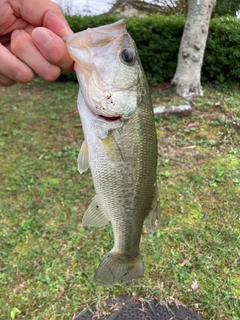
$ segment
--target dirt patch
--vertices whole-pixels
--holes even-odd
[[[105,302],[106,306],[109,310],[110,315],[106,316],[98,316],[97,313],[98,306],[94,305],[88,310],[84,313],[72,319],[75,320],[88,320],[92,319],[107,320],[160,320],[187,320],[204,320],[204,319],[189,309],[184,306],[180,304],[171,303],[167,304],[160,304],[158,300],[153,299],[146,301],[140,298],[118,297],[113,300],[107,299]]]

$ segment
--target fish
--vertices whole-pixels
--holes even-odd
[[[83,217],[83,223],[88,226],[103,227],[110,222],[112,226],[114,242],[113,248],[106,255],[98,267],[94,277],[95,284],[103,286],[110,286],[143,277],[144,273],[144,264],[139,248],[144,221],[147,230],[153,230],[160,217],[159,194],[156,182],[157,154],[157,141],[153,109],[148,84],[139,57],[135,43],[127,31],[126,23],[123,19],[114,23],[84,30],[64,38],[68,52],[74,61],[74,67],[80,87],[78,98],[78,107],[85,139],[82,144],[78,158],[78,170],[81,174],[90,168],[96,193]]]

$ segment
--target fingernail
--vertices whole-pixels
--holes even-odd
[[[51,42],[53,38],[47,33],[47,31],[41,28],[37,28],[32,31],[32,36],[34,40],[34,41],[39,47],[44,48],[48,46]]]
[[[11,35],[13,37],[21,32],[19,31],[21,30],[17,29],[13,31]]]

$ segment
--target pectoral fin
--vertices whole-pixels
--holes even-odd
[[[106,139],[102,140],[102,144],[103,144],[105,151],[108,154],[109,166],[112,162],[115,167],[115,164],[124,161],[122,153],[117,141],[112,135],[109,135]]]
[[[89,162],[88,151],[88,147],[86,141],[84,140],[80,149],[78,157],[78,170],[80,174],[81,174],[89,168]]]
[[[144,223],[147,230],[147,232],[153,232],[155,228],[159,221],[160,217],[160,204],[159,193],[158,188],[156,183],[155,190],[155,195],[154,193],[152,205],[148,215]]]
[[[89,226],[101,227],[106,225],[109,221],[105,214],[103,212],[99,201],[97,195],[92,199],[92,201],[88,208],[83,217],[83,223]]]

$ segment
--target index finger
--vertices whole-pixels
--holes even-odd
[[[10,4],[16,15],[20,17],[26,21],[30,24],[34,26],[44,26],[52,31],[60,37],[73,33],[68,24],[65,18],[61,7],[57,4],[49,0],[30,0],[32,1],[26,0],[22,0],[18,1],[12,0],[7,0]]]

